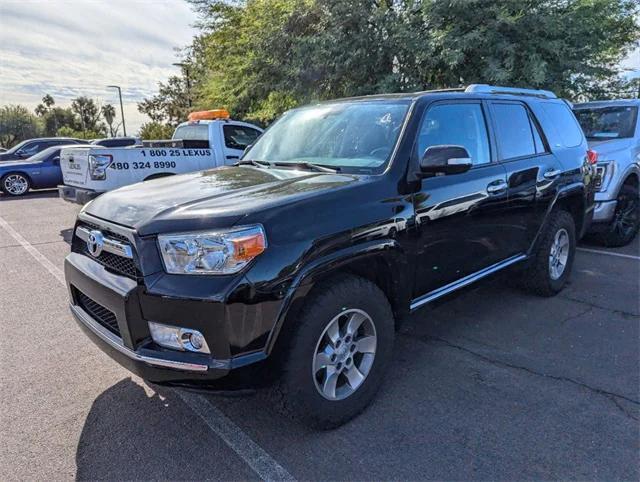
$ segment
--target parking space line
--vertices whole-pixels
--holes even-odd
[[[620,253],[613,252],[601,250],[593,249],[578,247],[577,250],[580,251],[592,253],[596,254],[607,255],[611,256],[624,258],[629,259],[640,260],[640,256],[637,256]]]
[[[232,421],[217,408],[208,401],[204,396],[182,390],[176,390],[181,399],[197,414],[201,417],[208,426],[233,450],[247,463],[261,479],[267,481],[274,481],[278,480],[293,481],[294,477],[248,436]]]
[[[295,481],[294,477],[263,449],[256,443],[236,424],[208,401],[204,396],[179,390],[174,390],[189,408],[200,417],[211,430],[230,448],[262,479],[268,481],[276,480]],[[19,233],[5,220],[0,215],[0,226],[22,247],[58,280],[64,286],[66,286],[63,271],[52,263]]]
[[[21,246],[46,269],[64,285],[65,283],[63,272],[34,247],[4,219],[0,216],[0,226]]]

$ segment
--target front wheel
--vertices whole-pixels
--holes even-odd
[[[288,414],[312,427],[326,429],[336,427],[346,422],[358,414],[369,404],[379,387],[391,358],[394,335],[394,323],[391,308],[383,292],[374,284],[360,277],[344,276],[320,286],[295,320],[288,320],[296,324],[290,339],[288,352],[284,361],[281,379],[275,388],[281,408]]]
[[[2,178],[1,187],[3,192],[11,196],[21,196],[25,194],[29,191],[30,187],[30,182],[28,178],[24,175],[19,173],[10,173]]]
[[[536,250],[533,254],[529,268],[522,272],[524,286],[529,290],[541,296],[553,296],[562,290],[566,284],[571,271],[576,249],[575,223],[570,213],[558,209],[550,214],[546,227],[537,245]]]
[[[634,239],[640,228],[640,193],[639,188],[631,185],[624,185],[618,194],[616,208],[613,219],[606,231],[601,234],[601,239],[604,245],[611,247],[621,247],[627,245]]]

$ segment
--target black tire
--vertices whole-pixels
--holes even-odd
[[[351,276],[340,276],[316,287],[295,320],[288,321],[297,324],[292,328],[281,364],[282,375],[271,391],[272,397],[282,412],[313,428],[328,429],[342,425],[357,415],[366,408],[380,387],[384,374],[391,360],[394,336],[394,322],[391,308],[383,292],[374,284],[362,278]],[[367,375],[358,387],[343,399],[327,399],[316,385],[322,373],[314,374],[313,363],[316,352],[325,338],[325,331],[334,319],[343,313],[345,319],[357,310],[361,310],[368,315],[375,328],[376,342],[375,354]],[[347,375],[338,375],[338,380],[346,383]],[[357,352],[350,363],[356,364]],[[352,390],[348,383],[343,389]],[[346,360],[343,369],[347,371]]]
[[[637,234],[640,228],[640,192],[638,187],[628,184],[622,186],[617,198],[617,203],[614,218],[606,231],[600,234],[599,239],[605,246],[612,247],[620,247],[625,246],[631,242]]]
[[[31,182],[28,176],[18,172],[13,172],[5,175],[0,181],[0,188],[5,194],[13,197],[17,197],[22,196],[28,193],[31,187]],[[15,188],[15,183],[12,187],[10,184],[14,179],[18,179],[25,187],[23,191],[22,188],[17,192]]]
[[[570,275],[575,256],[576,244],[575,223],[571,214],[563,210],[555,210],[550,214],[545,227],[529,265],[521,274],[522,278],[522,283],[527,290],[541,296],[554,296],[563,289]],[[558,235],[562,236],[562,229],[568,236],[568,250],[565,264],[560,276],[553,277],[553,270],[551,261],[552,247]]]

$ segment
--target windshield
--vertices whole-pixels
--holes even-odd
[[[632,138],[635,130],[638,108],[631,106],[614,106],[610,107],[587,109],[575,109],[576,116],[587,138],[591,140],[601,140],[619,138]]]
[[[173,135],[172,139],[177,140],[196,140],[209,141],[208,124],[190,124],[188,125],[184,125],[177,127]]]
[[[371,101],[343,102],[317,105],[292,110],[286,113],[264,133],[243,158],[250,160],[284,163],[312,163],[357,172],[371,173],[382,170],[390,158],[410,104],[409,101]]]
[[[19,143],[6,151],[6,154],[12,154],[18,151],[18,150],[29,142],[29,140],[26,140]]]

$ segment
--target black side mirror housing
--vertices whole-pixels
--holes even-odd
[[[442,174],[446,175],[463,173],[469,170],[472,166],[471,158],[465,147],[454,145],[437,145],[427,148],[420,162],[420,170],[423,175],[433,175]]]

